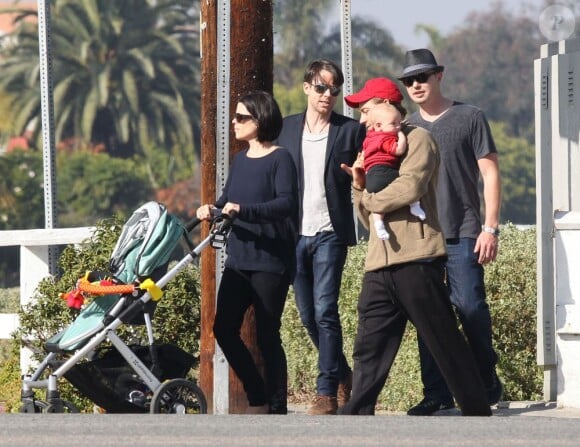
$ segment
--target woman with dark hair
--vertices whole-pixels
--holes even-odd
[[[232,122],[236,139],[247,142],[248,147],[234,157],[226,184],[219,199],[215,203],[201,206],[196,213],[199,219],[210,220],[212,208],[221,208],[223,213],[236,215],[226,249],[227,257],[219,288],[213,331],[228,362],[243,384],[249,403],[247,413],[266,413],[285,414],[287,410],[287,363],[280,336],[281,318],[289,286],[294,276],[297,217],[297,177],[294,164],[287,150],[271,143],[278,137],[282,127],[282,117],[275,99],[268,92],[256,91],[239,98]],[[264,360],[266,377],[262,379],[250,352],[239,335],[246,310],[254,305],[257,341]]]

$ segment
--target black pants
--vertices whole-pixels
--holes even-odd
[[[375,165],[369,169],[369,170],[366,174],[366,183],[365,187],[367,191],[371,193],[375,193],[380,191],[385,188],[396,179],[399,175],[399,170],[386,165]]]
[[[219,289],[213,330],[217,341],[230,365],[242,383],[250,405],[263,405],[269,403],[273,412],[284,413],[286,409],[287,393],[287,363],[280,336],[281,318],[290,282],[287,274],[253,271],[237,271],[226,268],[223,273]],[[253,358],[240,336],[240,331],[245,314],[250,305],[254,305],[257,340],[258,346],[264,359],[266,376],[265,380],[261,377]]]
[[[365,273],[358,305],[358,326],[353,355],[354,362],[352,395],[350,401],[339,413],[349,414],[372,415],[380,392],[385,384],[388,374],[400,345],[407,321],[411,321],[427,345],[446,380],[464,415],[491,415],[482,381],[468,345],[458,329],[444,282],[444,270],[442,261],[408,263]]]

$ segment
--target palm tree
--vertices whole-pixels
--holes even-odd
[[[191,151],[193,144],[194,123],[198,123],[199,93],[198,37],[192,26],[192,2],[184,0],[124,0],[119,2],[107,0],[52,0],[52,76],[54,88],[55,141],[73,137],[88,145],[103,145],[111,155],[128,156],[156,147],[169,151],[179,148]],[[31,128],[35,142],[40,138],[40,100],[38,30],[35,11],[23,9],[5,9],[0,12],[18,12],[15,31],[2,38],[0,49],[0,89],[10,96],[15,133],[20,133]]]

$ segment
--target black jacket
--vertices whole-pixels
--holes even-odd
[[[336,113],[331,113],[324,174],[324,181],[328,208],[332,225],[338,237],[347,245],[356,245],[355,226],[351,193],[351,177],[340,168],[341,162],[351,166],[362,146],[366,131],[363,125],[352,119]],[[283,129],[276,143],[289,151],[296,165],[298,176],[298,186],[300,193],[300,211],[302,208],[302,199],[304,191],[303,172],[301,152],[302,148],[302,137],[305,113],[285,117]]]

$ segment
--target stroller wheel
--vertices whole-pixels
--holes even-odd
[[[67,400],[62,400],[62,409],[60,406],[49,404],[47,402],[40,400],[33,400],[33,412],[30,405],[25,405],[20,408],[20,412],[23,413],[79,413],[79,409],[71,402]]]
[[[49,404],[43,412],[50,413],[80,413],[79,409],[71,402],[63,399],[60,403],[56,404]]]
[[[207,405],[205,397],[201,389],[194,383],[185,379],[173,379],[165,382],[155,391],[151,401],[150,409],[150,413],[178,414],[203,414],[207,413]]]
[[[27,399],[27,401],[23,403],[19,410],[20,413],[41,413],[45,410],[48,405],[46,402],[38,400]]]

